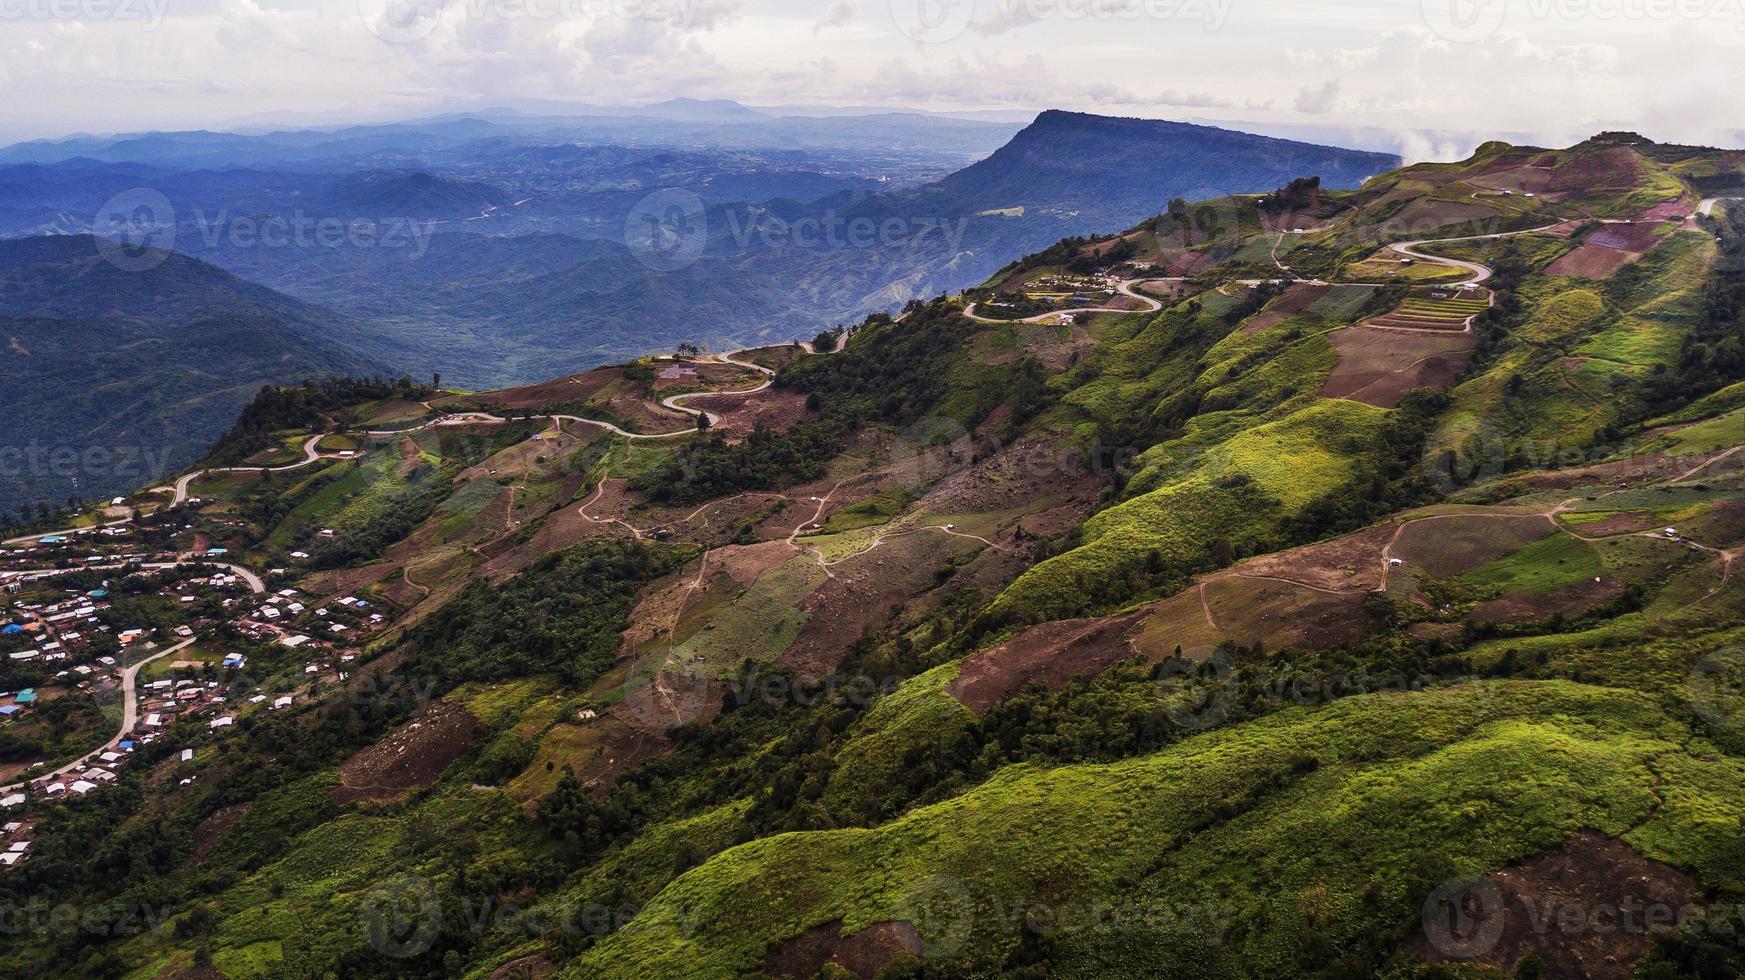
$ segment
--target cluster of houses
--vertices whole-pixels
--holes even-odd
[[[1054,274],[1046,274],[1030,282],[1027,288],[1034,291],[1030,297],[1038,299],[1042,298],[1059,299],[1065,298],[1071,301],[1094,301],[1100,297],[1112,296],[1120,284],[1120,279],[1106,270],[1087,276],[1073,276]]]
[[[117,665],[116,657],[102,651],[124,649],[149,635],[145,628],[116,629],[102,619],[110,607],[108,589],[100,588],[84,592],[69,592],[67,599],[46,603],[13,603],[0,622],[0,639],[13,638],[7,645],[6,660],[19,667],[36,664],[60,668],[52,675],[56,688],[95,692],[113,680]],[[0,693],[0,724],[9,723],[25,716],[38,701],[38,692],[32,687],[13,693]]]
[[[27,720],[40,701],[77,694],[114,699],[126,666],[199,636],[238,635],[257,644],[248,654],[231,652],[218,661],[194,648],[183,661],[171,653],[138,674],[138,719],[103,749],[49,775],[20,774],[24,781],[0,790],[0,812],[21,815],[0,838],[0,867],[20,864],[28,853],[27,819],[33,803],[81,797],[119,779],[139,748],[195,730],[221,736],[253,713],[289,710],[327,686],[346,682],[358,642],[387,625],[388,617],[368,599],[346,594],[322,602],[283,585],[287,569],[268,569],[261,576],[271,591],[259,593],[259,579],[227,563],[228,552],[197,532],[192,555],[176,547],[173,540],[194,530],[190,524],[146,526],[120,523],[42,536],[16,548],[0,548],[0,596],[12,599],[0,609],[0,666],[14,666],[13,675],[38,684],[0,693],[0,726]],[[133,602],[112,603],[111,583],[139,571],[158,574],[146,608],[181,610],[174,626],[126,622]],[[251,657],[269,647],[295,652],[292,665],[273,655],[272,680],[246,678]],[[108,577],[92,589],[93,576],[82,575],[80,588],[57,588],[58,578],[88,569]],[[182,762],[192,761],[194,749],[179,745]],[[180,785],[192,783],[198,774],[184,770]],[[310,557],[296,551],[294,562]]]
[[[31,832],[35,821],[9,820],[0,826],[0,871],[15,867],[28,859],[31,846]],[[23,800],[19,793],[0,798],[0,812],[22,804]],[[17,802],[12,802],[16,796]]]
[[[348,642],[386,624],[386,616],[373,611],[373,603],[349,595],[337,598],[330,604],[310,609],[295,589],[285,588],[272,595],[234,621],[236,628],[244,635],[258,642],[279,644],[293,649],[312,644],[320,645],[320,641]]]
[[[58,776],[39,779],[31,783],[31,794],[42,799],[53,800],[69,796],[82,796],[103,785],[115,782],[119,777],[117,771],[126,764],[137,743],[132,740],[124,740],[115,749],[103,751],[91,759],[76,763],[71,770]]]

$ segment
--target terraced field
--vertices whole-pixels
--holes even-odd
[[[1396,309],[1366,321],[1364,326],[1400,330],[1464,332],[1469,329],[1471,320],[1490,306],[1490,292],[1482,289],[1443,290],[1429,289],[1416,289]]]
[[[429,709],[350,700],[289,711],[202,746],[195,781],[163,793],[133,774],[123,807],[93,797],[64,824],[45,823],[33,861],[99,904],[148,891],[177,903],[172,926],[131,937],[40,937],[0,962],[37,976],[64,962],[134,977],[324,975],[665,977],[1032,976],[1724,977],[1745,974],[1745,950],[1703,911],[1745,903],[1745,654],[1745,326],[1745,281],[1717,259],[1729,216],[1679,220],[1704,183],[1745,172],[1745,156],[1607,136],[1564,151],[1486,144],[1469,160],[1404,168],[1346,194],[1305,190],[1217,201],[1225,226],[1196,227],[1179,207],[1121,236],[1134,256],[1101,272],[1124,284],[1195,275],[1076,326],[985,322],[953,296],[866,321],[829,357],[788,346],[747,354],[775,376],[695,362],[613,368],[490,396],[444,394],[431,402],[456,414],[412,437],[352,432],[358,457],[191,481],[207,503],[175,513],[189,536],[233,533],[267,557],[327,539],[367,556],[285,575],[307,596],[364,596],[395,620],[354,661],[359,676],[438,678]],[[663,392],[694,385],[740,388],[714,431],[657,441],[577,423],[461,415],[459,409],[599,411],[656,421]],[[1424,250],[1410,268],[1485,286],[1335,284],[1342,263],[1405,243]],[[1545,909],[1574,904],[1607,921],[1650,900],[1692,912],[1682,929],[1565,932]],[[1573,282],[1553,265],[1598,226],[1602,241],[1659,242],[1619,270]],[[1110,238],[1060,246],[1005,273],[1010,284],[1113,255]],[[1453,951],[1435,927],[1442,917],[1497,929],[1491,946]],[[112,860],[148,831],[165,840],[117,889]],[[343,443],[285,431],[273,452]],[[478,926],[481,899],[517,909]],[[411,404],[367,407],[371,414],[416,417]]]

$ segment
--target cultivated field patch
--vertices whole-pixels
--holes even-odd
[[[1490,307],[1490,292],[1480,287],[1419,287],[1413,289],[1397,308],[1387,313],[1367,320],[1363,325],[1377,328],[1414,331],[1440,331],[1461,332],[1467,330],[1472,319]]]
[[[1438,927],[1455,922],[1456,933],[1448,937],[1462,943],[1481,936],[1463,962],[1486,965],[1511,974],[1530,956],[1540,961],[1545,976],[1627,980],[1655,942],[1643,916],[1654,907],[1673,911],[1691,908],[1700,894],[1696,881],[1683,871],[1643,857],[1621,840],[1585,830],[1555,850],[1486,876],[1477,886],[1450,896],[1460,906],[1426,910],[1425,921]],[[1448,959],[1422,930],[1407,943],[1407,950],[1428,963]],[[1569,928],[1569,912],[1581,913],[1581,926]],[[1642,924],[1637,928],[1619,927],[1628,921]]]
[[[340,766],[340,785],[331,792],[335,802],[388,802],[401,798],[413,790],[433,784],[445,769],[465,752],[479,728],[477,720],[460,705],[449,701],[436,701],[377,743],[357,753]]]
[[[1389,554],[1436,578],[1447,578],[1482,566],[1552,533],[1555,527],[1543,516],[1463,514],[1416,520],[1401,529]]]
[[[964,659],[955,678],[945,686],[945,691],[979,715],[1031,684],[1039,684],[1050,689],[1059,689],[1069,680],[1099,673],[1113,664],[1139,653],[1127,636],[1141,615],[1131,614],[1119,617],[1055,622],[1037,626],[1000,645],[977,652]]]
[[[1406,391],[1419,388],[1444,390],[1452,386],[1466,366],[1476,340],[1469,334],[1412,333],[1361,326],[1332,331],[1325,337],[1340,357],[1320,392],[1327,397],[1344,398],[1383,408],[1395,408]]]

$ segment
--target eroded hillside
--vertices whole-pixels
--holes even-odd
[[[983,287],[807,344],[637,362],[502,392],[284,390],[259,399],[207,468],[125,500],[136,548],[270,571],[311,609],[362,599],[381,618],[324,644],[347,666],[285,711],[240,711],[234,732],[171,728],[103,791],[40,807],[31,860],[0,878],[14,896],[53,884],[105,908],[166,910],[163,928],[11,945],[8,963],[22,972],[61,960],[115,975],[823,976],[1424,975],[1434,967],[1598,977],[1733,969],[1737,952],[1718,931],[1744,880],[1738,656],[1745,606],[1733,565],[1745,538],[1745,337],[1740,218],[1725,189],[1745,183],[1745,155],[1655,145],[1614,134],[1562,151],[1489,144],[1464,163],[1410,166],[1343,193],[1301,180],[1269,195],[1180,203],[1124,235],[1070,240],[1001,271]],[[1551,902],[1613,912],[1653,902],[1688,913],[1681,929],[1525,929],[1523,909]],[[58,544],[8,542],[23,599],[77,580],[50,574],[106,546],[79,535]],[[200,642],[271,662],[273,637],[237,635],[215,613]],[[213,672],[243,702],[259,678]]]

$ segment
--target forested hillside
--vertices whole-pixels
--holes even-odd
[[[180,255],[146,256],[145,270],[113,264],[87,235],[0,242],[0,379],[14,423],[0,442],[8,464],[0,470],[0,510],[10,521],[22,506],[63,505],[72,493],[90,500],[129,490],[184,469],[227,429],[262,384],[385,370],[359,351],[360,335],[356,324]]]
[[[1745,595],[1734,565],[1745,544],[1745,276],[1740,202],[1712,195],[1745,181],[1745,155],[1608,134],[1563,150],[1488,144],[1466,161],[1394,169],[1352,190],[1285,178],[1264,193],[1175,202],[1125,233],[1069,238],[1001,269],[979,286],[862,319],[840,339],[626,363],[493,392],[277,390],[245,416],[249,469],[190,473],[180,490],[132,494],[133,532],[177,551],[214,546],[308,602],[288,629],[336,635],[289,651],[218,621],[196,624],[199,646],[247,651],[251,670],[207,666],[237,724],[179,721],[103,787],[71,800],[31,797],[32,857],[0,878],[0,900],[22,903],[48,888],[91,911],[101,927],[0,938],[8,971],[106,976],[1030,977],[1724,977],[1745,969],[1731,912],[1745,897],[1745,745],[1737,681]],[[245,707],[277,669],[292,676],[286,708]],[[150,909],[158,928],[107,926]]]

